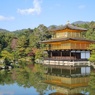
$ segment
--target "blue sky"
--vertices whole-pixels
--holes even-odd
[[[82,21],[95,21],[95,15],[94,11],[95,7],[95,0],[0,0],[0,28],[6,29],[12,31],[27,28],[32,28],[32,29],[36,27],[40,24],[43,24],[48,27],[48,26],[53,25],[64,25],[69,19],[70,23],[81,20]]]

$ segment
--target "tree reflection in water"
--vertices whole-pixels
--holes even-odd
[[[39,94],[40,95],[46,95],[45,93],[49,91],[49,90],[53,90],[53,89],[57,91],[54,93],[49,94],[51,95],[73,95],[71,94],[63,94],[65,90],[66,91],[68,91],[69,92],[74,90],[72,89],[67,89],[65,86],[65,88],[61,86],[56,85],[58,84],[54,84],[44,83],[44,82],[46,79],[46,77],[44,73],[44,69],[42,65],[37,65],[39,64],[35,65],[36,66],[32,69],[26,66],[22,68],[15,68],[10,71],[6,70],[1,70],[0,73],[0,85],[4,85],[8,84],[6,85],[17,83],[17,85],[21,86],[22,87],[27,88],[34,87]],[[95,80],[95,73],[94,76],[92,72],[89,84],[89,87],[88,88],[86,87],[79,88],[73,89],[77,91],[76,89],[80,89],[80,93],[82,90],[86,92],[82,92],[85,93],[89,91],[91,93],[90,95],[94,95],[95,91],[95,84],[94,86],[95,82],[94,84]],[[84,95],[88,95],[90,94],[82,94]],[[77,95],[81,95],[79,94],[74,94]]]
[[[44,95],[44,94],[48,89],[47,90],[48,86],[48,85],[41,82],[44,80],[44,71],[43,73],[44,69],[41,65],[34,65],[36,66],[32,69],[34,70],[32,70],[28,67],[27,66],[23,68],[15,68],[10,71],[6,70],[4,70],[0,71],[0,85],[11,84],[18,83],[16,84],[25,88],[27,88],[34,87],[36,90],[40,95]]]

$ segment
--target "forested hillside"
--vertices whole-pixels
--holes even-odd
[[[17,62],[19,62],[22,66],[23,64],[23,62],[27,62],[27,64],[31,63],[32,62],[33,64],[35,59],[40,59],[44,57],[45,55],[43,49],[45,46],[44,44],[40,44],[40,41],[46,40],[51,38],[52,32],[49,31],[49,30],[61,27],[63,27],[63,25],[58,25],[60,26],[54,25],[50,25],[52,26],[47,27],[42,24],[38,25],[40,26],[33,28],[35,29],[29,29],[31,28],[27,29],[18,30],[11,32],[9,31],[4,29],[0,29],[0,60],[5,60],[5,61],[8,65],[8,61],[10,65],[10,62],[13,62],[15,64]],[[95,40],[95,22],[93,21],[85,23],[80,24],[79,22],[79,24],[77,23],[78,24],[73,23],[73,24],[78,26],[81,27],[88,29],[86,33],[85,31],[83,34],[86,39]]]

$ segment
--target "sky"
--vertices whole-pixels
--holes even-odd
[[[71,23],[77,21],[95,21],[95,11],[94,13],[95,5],[95,0],[0,0],[0,28],[10,30],[8,31],[13,31],[17,30],[30,28],[33,29],[41,24],[43,24],[48,27],[48,26],[53,25],[65,25],[67,22],[68,21]]]

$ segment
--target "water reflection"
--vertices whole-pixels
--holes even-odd
[[[8,85],[0,86],[0,95],[39,95],[39,94],[34,87],[29,88],[25,88],[21,86],[17,86],[19,85],[15,83],[13,84]]]
[[[54,93],[49,94],[52,95],[58,95],[56,94],[61,95],[87,95],[86,93],[88,93],[88,94],[89,95],[89,94],[90,93],[84,91],[88,88],[86,87],[80,87],[72,89],[67,88],[63,87],[55,86],[56,85],[52,86],[54,90],[55,88],[56,90],[56,92]]]
[[[44,80],[43,69],[43,68],[39,66],[41,65],[35,65],[35,67],[32,71],[29,67],[19,68],[17,68],[10,71],[6,70],[4,70],[0,71],[0,93],[1,93],[0,95],[44,95],[45,91],[47,91],[48,85],[41,82]]]
[[[69,78],[67,78],[58,76],[50,75],[46,75],[46,78],[45,83],[50,84],[53,90],[54,88],[56,91],[56,92],[49,94],[52,95],[89,95],[88,90],[87,92],[88,84],[82,83],[81,82],[83,79],[84,81],[88,80],[88,77],[83,78],[85,79],[82,78],[81,77],[79,82],[78,78],[73,78],[75,79]],[[76,79],[76,82],[73,82],[73,79],[75,81]]]
[[[50,74],[44,74],[44,68],[40,65],[35,65],[35,66],[31,71],[31,68],[27,67],[21,68],[17,68],[10,70],[12,71],[4,70],[0,71],[0,95],[89,95],[88,90],[88,83],[89,81],[88,76],[79,78],[75,78],[75,77],[73,78],[61,76]],[[93,92],[92,89],[91,91]]]

